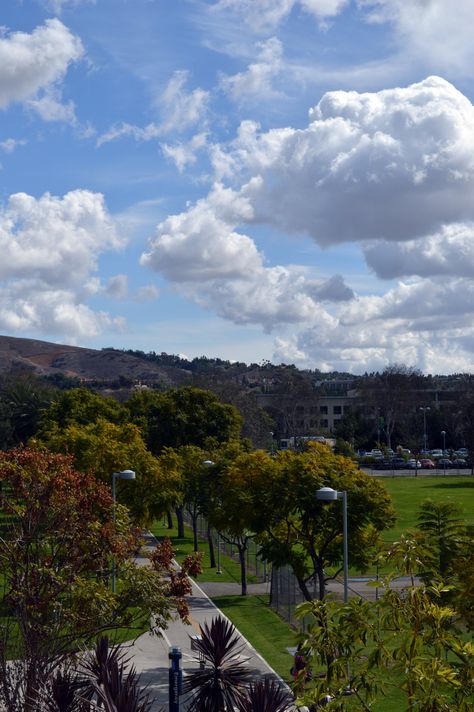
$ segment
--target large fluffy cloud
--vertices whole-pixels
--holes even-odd
[[[218,180],[207,195],[182,213],[162,220],[141,262],[163,274],[184,294],[235,323],[256,323],[280,333],[276,356],[288,360],[296,357],[307,365],[357,371],[399,360],[431,370],[466,369],[474,334],[470,326],[474,318],[474,111],[470,101],[448,82],[436,76],[411,86],[372,93],[330,92],[311,110],[307,128],[285,128],[262,132],[254,122],[243,122],[235,139],[228,145],[213,146],[211,155]],[[377,295],[356,296],[340,275],[314,279],[311,269],[295,266],[269,266],[250,235],[255,225],[274,226],[279,232],[307,234],[324,248],[344,242],[359,243],[369,267],[382,279],[409,278],[384,293],[379,286]],[[448,345],[454,356],[448,369],[444,354]],[[291,324],[294,334],[285,336]]]
[[[381,296],[361,297],[342,307],[332,321],[325,319],[309,325],[289,337],[277,339],[277,358],[286,361],[292,358],[306,365],[311,364],[323,369],[338,369],[343,371],[356,372],[381,368],[390,363],[405,363],[433,373],[471,370],[474,341],[474,285],[471,279],[460,278],[448,281],[427,279],[401,283]]]
[[[115,323],[106,313],[94,313],[84,302],[89,293],[97,290],[92,288],[99,255],[105,251],[118,249],[122,244],[112,219],[106,209],[102,195],[83,190],[74,190],[60,198],[46,194],[38,199],[24,193],[13,194],[0,210],[0,247],[3,258],[0,265],[1,294],[0,327],[9,330],[37,330],[44,333],[59,333],[72,338],[94,335],[104,327]]]
[[[13,102],[20,102],[35,98],[39,91],[49,87],[63,78],[71,62],[77,61],[83,54],[83,48],[81,43],[59,19],[49,19],[43,25],[38,27],[30,34],[23,32],[15,32],[0,38],[0,108],[4,108]]]
[[[261,133],[253,122],[246,122],[227,157],[227,170],[252,180],[241,185],[241,193],[254,207],[255,221],[273,224],[289,232],[309,234],[321,245],[373,239],[408,240],[440,231],[442,225],[474,219],[474,110],[469,100],[447,81],[436,76],[406,88],[397,88],[376,93],[330,92],[311,110],[309,127],[300,130],[288,128]]]

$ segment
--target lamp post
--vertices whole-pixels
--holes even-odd
[[[218,531],[217,534],[217,569],[216,574],[218,575],[222,575],[222,572],[220,562],[220,535]],[[211,467],[215,465],[215,463],[211,460],[206,460],[202,463],[207,467]]]
[[[423,434],[424,442],[424,449],[426,453],[427,447],[427,438],[426,417],[426,411],[430,411],[430,407],[420,407],[419,410],[423,412],[423,428],[424,436]]]
[[[113,522],[115,526],[116,492],[116,479],[130,480],[134,480],[136,477],[135,471],[131,470],[124,470],[119,472],[114,472],[112,475],[112,487],[113,509]],[[114,594],[116,590],[116,577],[115,562],[115,558],[112,558],[112,575],[111,579],[112,591]]]
[[[348,604],[348,528],[347,505],[347,492],[345,491],[339,492],[329,487],[323,487],[316,491],[316,498],[321,501],[329,503],[338,499],[342,499],[343,511],[343,561],[344,583],[344,604]],[[350,694],[350,664],[348,659],[346,662],[347,686],[347,693]]]
[[[348,600],[348,527],[347,504],[347,492],[343,491],[339,492],[329,487],[323,487],[316,491],[316,498],[321,501],[329,503],[338,499],[342,499],[343,515],[343,566],[344,588],[344,603],[347,604]]]

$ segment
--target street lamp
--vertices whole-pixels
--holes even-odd
[[[136,477],[135,471],[131,470],[124,470],[119,472],[114,472],[112,475],[112,487],[113,509],[113,520],[114,526],[116,517],[115,515],[116,499],[116,479],[130,480],[134,480]],[[112,577],[111,582],[112,588],[112,592],[115,593],[116,589],[116,579],[115,562],[115,558],[112,558]]]
[[[420,407],[419,410],[423,412],[423,423],[424,437],[424,450],[426,453],[427,449],[427,439],[426,418],[426,411],[430,411],[430,407]]]
[[[347,492],[343,491],[339,492],[329,487],[323,487],[316,491],[316,498],[321,501],[329,503],[338,499],[342,499],[343,511],[343,564],[344,586],[344,603],[348,604],[348,527],[347,504]]]
[[[216,574],[221,576],[222,572],[220,564],[220,535],[218,531],[217,533],[217,569]],[[211,460],[206,460],[202,463],[207,467],[211,467],[215,465],[215,463]]]

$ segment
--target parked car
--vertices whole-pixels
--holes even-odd
[[[463,458],[457,458],[452,461],[452,466],[454,467],[461,468],[465,468],[469,465],[467,465],[467,461]]]
[[[394,469],[405,469],[406,467],[406,461],[402,458],[393,458],[391,462],[393,470]]]
[[[376,460],[373,464],[373,468],[379,470],[389,470],[393,469],[392,462],[391,460],[383,459],[376,459]]]
[[[443,457],[443,450],[439,449],[433,449],[432,451],[431,449],[431,454],[432,458],[439,458]]]
[[[424,458],[420,460],[421,466],[424,469],[435,469],[435,463],[429,458]]]
[[[467,449],[465,448],[460,448],[454,452],[454,454],[456,457],[460,457],[464,459],[465,459],[468,457],[469,453]]]
[[[437,460],[437,466],[443,468],[448,468],[452,466],[452,463],[450,459],[448,458],[441,458]]]
[[[407,469],[421,469],[421,463],[420,461],[413,458],[412,458],[407,461],[406,465]]]

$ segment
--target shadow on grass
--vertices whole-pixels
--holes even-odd
[[[212,597],[213,603],[219,608],[237,607],[254,608],[259,609],[263,606],[268,607],[269,601],[269,595],[262,595],[264,596],[256,595],[245,596],[237,595],[225,595],[223,596],[216,596]]]
[[[430,488],[455,489],[474,489],[474,479],[466,482],[453,482],[445,481],[438,483],[430,485]]]

